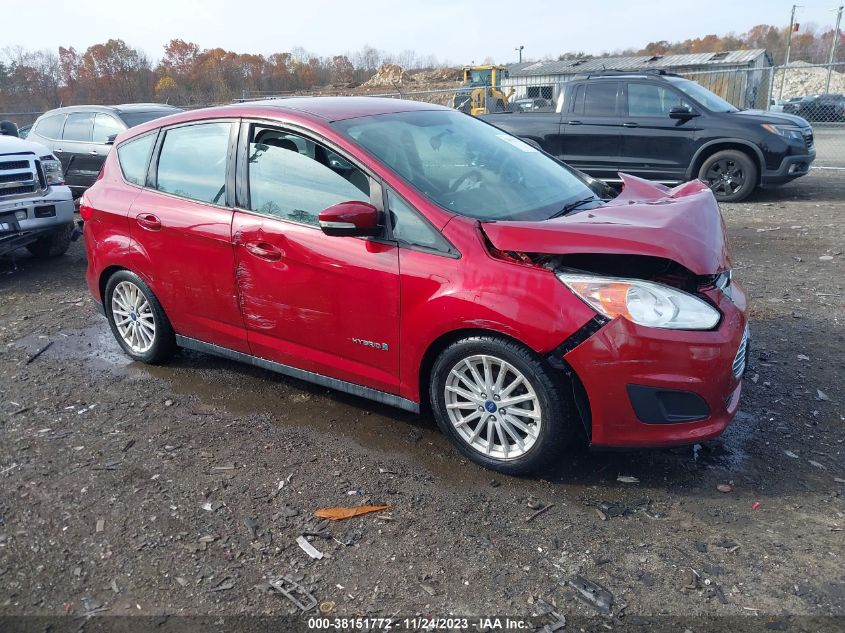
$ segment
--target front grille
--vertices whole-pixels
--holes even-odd
[[[2,171],[0,174],[0,183],[4,183],[17,182],[29,180],[32,172],[8,172]]]
[[[744,373],[746,365],[746,358],[750,333],[748,325],[745,330],[732,366],[733,375],[736,377],[740,377]]]
[[[15,161],[10,161],[0,162],[0,169],[4,170],[23,169],[27,169],[30,165],[29,161],[25,160],[19,160]]]
[[[36,193],[41,189],[47,188],[40,174],[40,162],[33,157],[25,160],[17,158],[13,160],[4,160],[0,156],[0,199],[8,198]]]
[[[814,136],[811,128],[803,132],[805,143],[808,151],[812,151],[814,148]]]
[[[33,193],[37,192],[36,191],[36,187],[33,185],[26,185],[22,186],[12,187],[0,189],[0,198],[11,196]]]

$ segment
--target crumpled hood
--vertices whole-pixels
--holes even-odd
[[[625,187],[620,195],[602,207],[573,213],[563,217],[540,222],[503,221],[482,223],[483,230],[494,247],[503,251],[564,255],[571,254],[608,254],[653,256],[675,261],[697,275],[709,275],[731,269],[724,226],[717,202],[706,184],[698,180],[671,188],[620,172]]]

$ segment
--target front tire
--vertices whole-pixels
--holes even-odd
[[[34,257],[41,258],[48,258],[57,257],[63,255],[69,248],[73,231],[73,223],[62,226],[54,232],[28,245],[27,248]]]
[[[736,150],[725,150],[714,153],[705,160],[699,171],[698,177],[709,185],[714,195],[719,202],[739,202],[749,196],[757,186],[758,172],[756,164],[746,153]]]
[[[455,446],[469,459],[487,468],[511,475],[527,474],[543,470],[553,463],[573,441],[577,428],[574,411],[560,376],[530,350],[515,342],[492,336],[479,336],[460,340],[447,347],[436,360],[432,369],[429,398],[439,427]]]
[[[136,360],[151,364],[161,363],[172,356],[176,348],[174,331],[159,302],[149,287],[135,274],[127,270],[121,270],[111,276],[106,285],[104,300],[104,308],[113,334],[127,355]]]

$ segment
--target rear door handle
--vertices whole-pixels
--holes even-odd
[[[639,124],[635,122],[626,122],[622,124],[624,128],[625,127],[630,128],[634,128],[639,127]]]
[[[570,125],[580,125],[583,123],[579,120],[573,120],[566,122]]]
[[[63,153],[63,150],[61,148],[57,148],[53,150],[55,151],[53,152],[58,153]]]
[[[136,216],[137,223],[143,228],[152,231],[157,231],[161,229],[161,222],[159,218],[152,214],[143,213]]]
[[[92,155],[98,155],[98,152],[95,150],[93,150],[89,153]]]
[[[247,242],[244,246],[249,252],[257,257],[266,261],[279,261],[282,256],[282,251],[273,245],[266,242]]]

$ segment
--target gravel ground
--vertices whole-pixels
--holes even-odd
[[[220,359],[185,351],[161,368],[128,363],[93,305],[83,281],[85,254],[79,242],[60,260],[0,259],[0,616],[90,616],[89,628],[113,615],[152,615],[160,625],[175,616],[288,615],[306,621],[283,595],[267,591],[268,579],[283,575],[303,585],[321,604],[310,615],[355,616],[531,615],[552,609],[572,619],[600,614],[566,583],[580,574],[614,594],[611,614],[584,621],[605,630],[653,617],[687,618],[699,625],[679,628],[700,631],[704,622],[762,625],[771,630],[805,630],[810,617],[822,617],[831,631],[845,628],[845,410],[843,406],[843,289],[845,175],[816,172],[796,182],[723,208],[734,255],[734,272],[751,297],[753,346],[740,413],[723,437],[696,448],[622,452],[577,451],[545,479],[510,478],[485,471],[463,460],[440,435],[433,421]],[[389,504],[389,510],[324,526],[311,516],[318,507]],[[311,559],[295,541],[306,532],[323,559]],[[620,483],[618,476],[635,477],[639,483]]]

